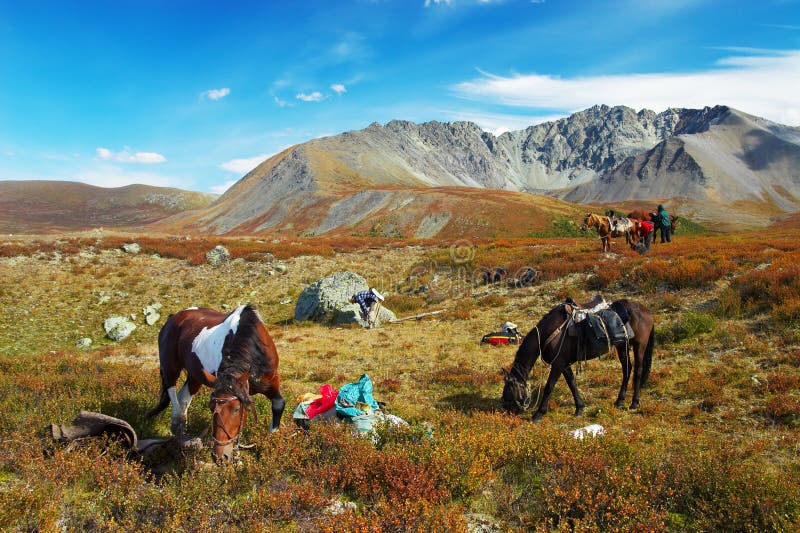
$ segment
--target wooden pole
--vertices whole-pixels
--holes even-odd
[[[393,323],[397,323],[413,319],[419,319],[428,316],[436,315],[445,312],[445,310],[439,310],[435,311],[432,311],[406,317],[387,322],[391,324]]]

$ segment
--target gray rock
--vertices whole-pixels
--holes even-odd
[[[136,325],[130,321],[127,317],[119,316],[113,316],[115,317],[110,317],[105,320],[103,326],[108,338],[115,341],[120,341],[126,338],[136,329]]]
[[[137,243],[127,243],[122,245],[122,250],[127,253],[133,255],[140,253],[141,249],[140,245]]]
[[[158,310],[163,306],[159,303],[153,303],[141,309],[144,315],[146,325],[153,325],[159,320],[161,316]]]
[[[363,327],[368,325],[361,319],[359,305],[350,303],[352,295],[360,291],[370,289],[367,281],[359,275],[351,272],[339,272],[318,280],[306,288],[299,297],[295,309],[295,320],[300,321],[311,320],[322,323],[331,323],[340,324],[357,323]],[[378,316],[378,325],[383,322],[394,320],[396,316],[389,310],[382,307]]]
[[[229,251],[223,245],[218,245],[213,249],[206,253],[206,259],[212,266],[216,267],[222,264],[222,263],[230,261],[231,255]]]
[[[83,338],[78,339],[75,344],[76,347],[81,348],[85,348],[89,347],[92,343],[92,339],[87,337],[83,337]]]
[[[284,274],[288,271],[288,267],[284,264],[278,264],[274,265],[274,270],[279,273]]]

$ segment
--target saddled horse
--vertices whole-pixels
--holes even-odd
[[[606,252],[610,250],[610,238],[613,237],[625,236],[628,243],[632,242],[631,239],[634,228],[634,224],[630,220],[623,218],[612,218],[608,216],[604,216],[591,213],[586,213],[580,230],[584,231],[592,227],[596,228],[601,241],[603,251]]]
[[[238,444],[249,409],[255,410],[251,394],[261,393],[271,400],[272,420],[270,431],[278,430],[285,403],[280,393],[280,379],[278,373],[278,354],[275,346],[256,310],[249,305],[239,307],[229,314],[206,308],[188,308],[170,316],[159,333],[159,353],[162,388],[158,405],[148,413],[148,417],[156,416],[172,403],[171,430],[176,439],[182,440],[187,412],[193,396],[205,385],[213,389],[209,405],[212,415],[213,456],[218,460],[230,459]],[[180,391],[176,391],[176,382],[184,368],[188,376]]]
[[[510,370],[502,369],[505,383],[501,399],[502,405],[507,411],[518,414],[527,409],[531,400],[527,384],[528,377],[536,361],[540,356],[544,362],[550,365],[550,371],[538,405],[533,415],[534,422],[546,414],[551,393],[559,377],[563,375],[573,396],[576,416],[581,414],[586,404],[579,393],[571,364],[600,355],[587,356],[581,351],[580,338],[567,335],[568,327],[574,323],[574,313],[592,305],[581,306],[569,299],[548,312],[526,336],[517,352]],[[650,372],[654,342],[654,319],[652,313],[642,304],[622,298],[611,305],[621,307],[634,334],[632,339],[613,345],[622,366],[622,382],[615,405],[619,409],[624,403],[631,371],[629,347],[633,348],[633,397],[629,408],[638,409],[641,387],[646,385]]]
[[[643,208],[639,208],[629,213],[627,218],[639,221],[652,221],[656,213]],[[670,215],[670,234],[674,236],[679,218],[678,216]],[[634,234],[638,239],[638,224],[636,224],[637,229]],[[658,240],[653,237],[652,244],[654,244]]]

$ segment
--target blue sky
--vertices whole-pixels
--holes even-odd
[[[306,0],[213,2],[165,0],[0,1],[0,179],[71,179],[105,187],[141,183],[220,193],[265,158],[293,144],[394,119],[421,121],[471,120],[493,133],[517,129],[602,103],[654,109],[724,104],[780,122],[800,127],[800,0],[543,0]]]

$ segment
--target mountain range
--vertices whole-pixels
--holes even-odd
[[[771,122],[722,105],[697,109],[668,109],[662,112],[598,105],[564,118],[496,136],[469,122],[440,123],[435,121],[419,124],[397,120],[302,143],[266,159],[207,207],[181,212],[156,223],[164,231],[193,231],[218,234],[249,234],[284,232],[309,235],[352,234],[417,237],[472,235],[526,235],[543,231],[562,218],[575,217],[589,205],[596,208],[665,203],[672,212],[721,229],[767,226],[777,217],[800,210],[800,129]]]

